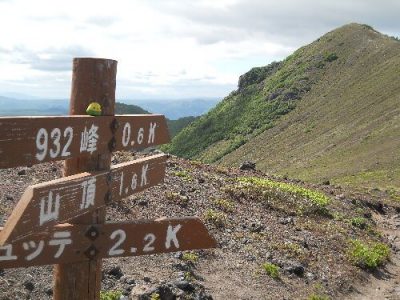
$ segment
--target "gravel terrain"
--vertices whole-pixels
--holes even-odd
[[[309,185],[296,180],[273,177],[255,170],[228,169],[170,157],[167,163],[167,173],[164,183],[116,203],[107,208],[107,221],[113,222],[147,218],[197,216],[203,219],[207,227],[218,243],[218,249],[104,260],[102,285],[104,291],[119,291],[122,299],[155,299],[156,295],[164,299],[351,299],[362,293],[372,279],[372,273],[355,265],[348,256],[349,239],[390,242],[387,235],[378,233],[376,224],[397,216],[396,208],[379,196],[349,192],[328,183],[318,186]],[[62,173],[62,163],[47,163],[30,167],[0,170],[0,215],[3,224],[27,186],[60,177]],[[0,299],[52,299],[52,266],[0,270]],[[290,203],[280,198],[265,202],[265,191],[251,190],[240,184],[237,178],[254,177],[277,180],[324,192],[331,201],[325,211],[300,213],[296,210],[303,200],[295,198]],[[136,158],[133,153],[115,153],[112,163],[118,163]],[[267,263],[277,266],[278,276],[270,276],[263,267]],[[365,221],[365,226],[355,226],[351,220],[358,217]]]

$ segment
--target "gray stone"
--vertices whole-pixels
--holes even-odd
[[[23,283],[25,289],[27,289],[29,291],[33,291],[35,289],[35,285],[34,284],[31,280],[28,280]]]
[[[184,291],[190,292],[194,290],[195,289],[193,285],[189,282],[185,280],[179,280],[181,281],[176,281],[172,284],[174,285],[178,288]]]
[[[119,266],[115,266],[111,268],[107,273],[109,275],[116,278],[116,279],[120,279],[123,275],[123,273],[120,267]]]
[[[256,164],[254,162],[248,161],[246,161],[242,163],[239,168],[241,170],[255,170],[256,168]]]
[[[21,176],[22,175],[26,175],[26,169],[23,169],[19,171],[18,172],[17,174]]]

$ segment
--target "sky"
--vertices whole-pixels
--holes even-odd
[[[148,0],[83,1],[69,0],[62,1],[48,0],[0,0],[0,96],[18,93],[43,98],[69,98],[70,93],[72,58],[77,57],[98,57],[118,60],[117,85],[117,99],[127,99],[222,98],[236,88],[239,76],[253,67],[266,65],[273,61],[282,60],[298,48],[313,41],[323,34],[347,23],[356,22],[370,25],[380,32],[393,36],[400,37],[399,0],[337,0],[333,1],[319,0]]]

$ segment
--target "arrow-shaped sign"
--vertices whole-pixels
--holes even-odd
[[[0,245],[17,240],[29,235],[68,221],[74,218],[87,213],[105,205],[109,202],[126,197],[162,182],[165,172],[166,155],[160,154],[112,166],[110,172],[83,173],[31,186],[27,188],[5,225],[4,229],[0,234]]]
[[[212,248],[216,247],[216,242],[209,234],[207,229],[200,219],[191,217],[177,218],[153,220],[142,220],[129,223],[111,223],[95,225],[79,225],[63,224],[52,227],[43,232],[37,233],[21,240],[0,246],[0,269],[52,264],[70,263],[92,259],[117,257],[134,256],[189,250]]]
[[[140,149],[170,142],[166,121],[164,115],[118,115],[116,116],[102,116],[98,117],[84,116],[40,117],[0,117],[0,168],[7,168],[22,165],[30,165],[50,161],[63,160],[74,157],[95,155],[106,153],[111,151]]]

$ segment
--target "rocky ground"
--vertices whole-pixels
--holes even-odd
[[[196,216],[202,218],[220,246],[216,249],[104,260],[102,286],[104,291],[114,291],[127,299],[340,299],[396,299],[400,289],[396,287],[400,260],[397,250],[398,238],[395,229],[400,220],[397,206],[386,199],[387,195],[378,191],[373,194],[353,193],[327,183],[315,186],[284,178],[275,178],[254,170],[227,169],[171,157],[168,161],[165,182],[144,192],[132,196],[108,207],[107,220],[112,222],[145,218]],[[0,299],[52,299],[52,266],[0,270]],[[53,179],[62,176],[62,163],[48,163],[31,167],[0,170],[0,212],[3,223],[28,185]],[[391,262],[374,271],[367,268],[348,253],[355,239],[367,244],[384,242],[392,246]],[[316,206],[304,197],[279,187],[267,188],[240,180],[254,177],[274,180],[300,186],[312,191],[321,191],[329,197],[331,203],[322,207]],[[112,163],[117,163],[135,158],[131,153],[116,153]]]

